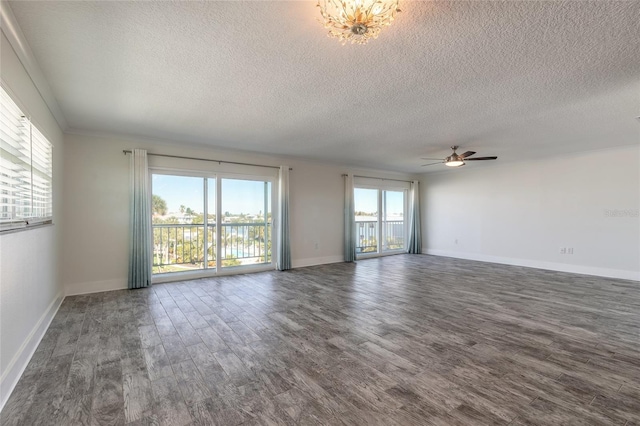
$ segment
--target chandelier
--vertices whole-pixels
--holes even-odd
[[[320,21],[328,31],[328,36],[338,38],[344,46],[348,41],[354,44],[365,44],[371,39],[376,39],[382,28],[390,25],[395,18],[396,13],[400,12],[399,5],[399,0],[318,0],[318,5],[323,19]]]

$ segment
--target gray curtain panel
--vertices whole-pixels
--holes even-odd
[[[277,270],[286,270],[291,269],[291,253],[289,227],[289,175],[290,173],[289,166],[281,166],[279,173],[279,195],[278,236]]]
[[[354,178],[353,174],[347,174],[344,179],[345,181],[344,204],[344,262],[354,262],[356,259],[356,232],[354,202]]]
[[[152,265],[151,242],[151,199],[147,155],[146,150],[133,149],[130,158],[130,234],[128,288],[133,289],[151,286]]]
[[[416,254],[421,254],[421,248],[422,244],[421,239],[421,225],[419,193],[419,181],[412,181],[410,191],[411,200],[410,211],[410,218],[409,241],[407,251],[407,253]]]

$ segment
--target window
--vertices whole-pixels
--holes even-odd
[[[383,188],[372,179],[360,179],[354,190],[354,202],[356,233],[356,252],[359,257],[369,255],[397,253],[406,250],[407,223],[405,219],[407,208],[407,188],[399,187]]]
[[[52,145],[31,122],[20,109],[4,89],[0,89],[0,230],[7,230],[27,227],[27,226],[51,222],[53,214],[52,209]]]
[[[152,172],[153,275],[180,272],[206,271],[211,274],[231,270],[240,270],[257,266],[274,264],[271,253],[272,239],[272,180],[268,178],[243,179],[219,174],[208,174],[204,176],[194,176],[187,172],[183,175],[170,174],[158,170]]]

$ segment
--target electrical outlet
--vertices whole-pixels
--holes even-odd
[[[565,247],[561,247],[560,250],[560,254],[565,254],[567,253],[567,249]]]
[[[573,255],[574,251],[573,247],[569,247],[571,248],[567,248],[567,254]]]
[[[458,245],[456,244],[458,244],[458,239],[455,239],[454,244]]]
[[[318,250],[319,248],[319,243],[317,242],[315,242],[315,250]]]

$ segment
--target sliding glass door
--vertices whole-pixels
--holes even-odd
[[[217,178],[205,178],[206,183],[207,195],[206,199],[207,211],[207,255],[207,269],[211,268],[215,269],[217,266],[216,260],[218,259],[217,250],[218,245],[217,232],[217,200]]]
[[[221,203],[222,219],[220,227],[221,243],[221,267],[227,267],[245,265],[271,263],[271,182],[223,178],[221,182]]]
[[[152,172],[153,274],[162,274],[208,270],[212,273],[235,268],[242,270],[254,266],[272,264],[271,248],[272,244],[272,179],[237,178],[221,176],[189,176]]]
[[[205,269],[209,267],[208,261],[210,257],[205,255],[205,248],[215,241],[215,222],[211,228],[209,220],[205,225],[205,178],[195,177],[154,174],[152,180],[153,193],[152,198],[153,258],[153,274],[176,272],[182,272]]]
[[[405,191],[381,190],[382,202],[382,234],[381,247],[383,252],[396,251],[405,249],[405,236],[406,232],[405,225]]]
[[[357,254],[368,254],[379,253],[379,190],[375,189],[359,188],[354,188],[354,202],[356,229],[356,250]]]
[[[387,254],[404,251],[406,247],[407,224],[405,220],[407,208],[407,191],[403,189],[391,189],[356,187],[354,191],[354,199],[356,230],[356,252],[359,257],[374,255]]]

